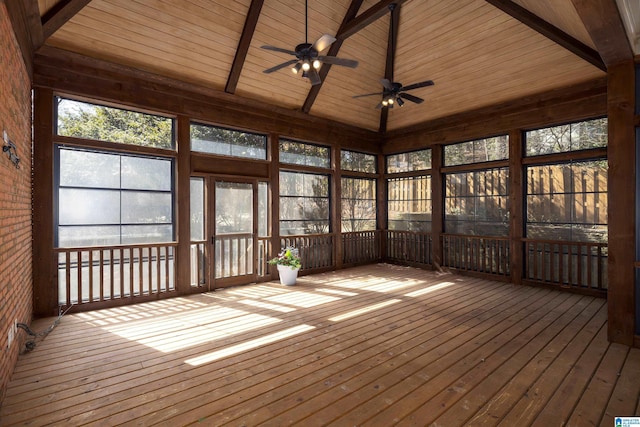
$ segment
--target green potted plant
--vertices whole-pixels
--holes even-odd
[[[300,260],[298,249],[294,247],[285,247],[278,255],[278,256],[268,261],[269,264],[277,266],[281,284],[286,285],[295,285],[298,273],[298,272],[301,267],[301,258]]]

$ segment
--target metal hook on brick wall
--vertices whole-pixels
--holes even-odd
[[[17,169],[20,169],[20,158],[18,157],[16,147],[14,143],[10,141],[6,129],[3,133],[4,144],[2,150],[4,152],[6,152],[11,162],[15,165]]]

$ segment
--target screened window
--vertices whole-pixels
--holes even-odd
[[[190,180],[190,215],[191,219],[190,224],[190,235],[191,241],[201,241],[205,240],[205,201],[204,178],[198,177],[192,177]]]
[[[115,153],[81,150],[58,146],[56,151],[58,172],[57,190],[56,247],[73,247],[113,245],[173,241],[173,161],[169,159],[137,156]]]
[[[486,170],[447,174],[445,178],[445,232],[453,234],[492,236],[506,236],[508,232],[508,168],[496,168]]]
[[[574,162],[552,165],[529,166],[526,170],[527,184],[527,218],[526,229],[527,237],[546,240],[562,240],[605,243],[608,237],[607,218],[608,203],[607,182],[607,160]]]
[[[282,163],[328,168],[330,167],[330,148],[313,144],[299,142],[283,139],[281,139],[279,143],[279,161]]]
[[[431,149],[422,150],[386,156],[386,161],[387,173],[396,173],[426,170],[431,169],[432,156]]]
[[[455,144],[444,146],[444,162],[446,166],[458,165],[476,163],[508,159],[508,135],[501,136],[476,140]]]
[[[341,169],[343,170],[367,173],[377,173],[377,160],[375,155],[368,154],[345,150],[341,150]]]
[[[376,182],[374,179],[352,178],[345,178],[343,177],[341,181],[342,232],[352,232],[374,230],[376,229]]]
[[[602,147],[606,147],[608,143],[608,133],[607,118],[593,120],[540,129],[526,132],[526,156],[532,156],[582,150]]]
[[[174,121],[170,118],[82,102],[64,98],[56,97],[57,105],[57,135],[68,136],[126,144],[167,149],[174,148],[173,125]]]
[[[267,157],[267,137],[263,135],[238,131],[217,127],[201,124],[191,124],[190,130],[191,144],[191,151],[220,155],[265,160]]]
[[[298,235],[328,233],[330,229],[329,215],[330,211],[329,206],[329,179],[328,175],[281,171],[279,180],[280,190],[280,235]]]
[[[387,180],[388,190],[388,229],[393,230],[423,232],[431,232],[432,205],[431,194],[431,176],[416,176],[418,177],[394,178]]]

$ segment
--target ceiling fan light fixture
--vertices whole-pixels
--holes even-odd
[[[321,66],[322,65],[320,60],[316,59],[315,59],[312,64],[314,69],[319,70]]]
[[[387,102],[389,105],[393,105],[394,104],[394,100],[391,96],[387,101]]]
[[[311,66],[308,60],[304,60],[304,62],[302,64],[302,70],[305,71],[305,72],[310,70]]]
[[[404,101],[400,98],[396,98],[398,99],[396,100],[398,105],[401,107],[404,105]]]
[[[385,99],[382,101],[382,105],[384,106],[387,106],[388,105],[388,101],[389,100]]]
[[[294,74],[298,74],[298,73],[302,67],[300,63],[296,63],[291,69]]]

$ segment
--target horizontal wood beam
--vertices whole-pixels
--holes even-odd
[[[407,0],[382,0],[352,20],[347,24],[336,34],[336,38],[344,40],[351,36],[383,16],[389,11],[388,6],[394,3],[399,6]]]
[[[556,43],[588,62],[600,69],[606,72],[606,67],[599,53],[595,50],[539,17],[518,4],[510,0],[484,0],[486,1],[532,29]]]
[[[603,60],[607,67],[623,62],[633,60],[633,53],[620,15],[615,0],[571,0],[573,4]]]
[[[273,132],[290,137],[331,144],[339,143],[357,150],[378,153],[383,139],[378,133],[281,107],[271,106],[258,101],[139,70],[47,46],[43,46],[36,55],[35,62],[34,85],[53,89],[60,92],[173,115],[185,114],[198,121],[266,133]]]
[[[473,110],[388,132],[385,136],[384,153],[390,153],[422,148],[429,145],[439,143],[461,142],[473,138],[487,137],[507,133],[513,129],[531,129],[607,115],[607,81],[604,77],[587,82],[526,97],[507,102]]]
[[[63,0],[58,3],[42,17],[42,22],[44,41],[45,41],[74,16],[87,5],[89,4],[91,0]]]
[[[225,88],[225,92],[232,94],[235,92],[240,76],[253,36],[264,1],[265,0],[252,0],[251,4],[248,11],[243,30],[238,45]]]

